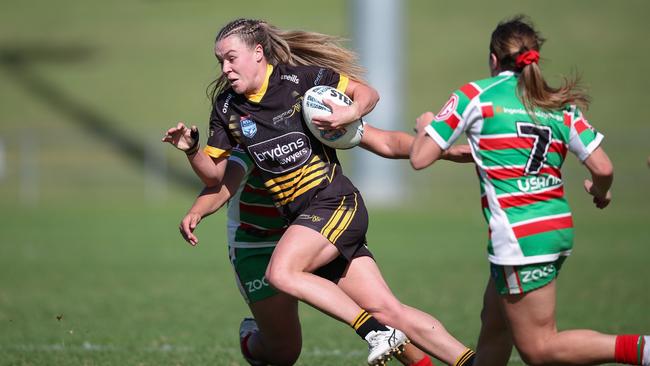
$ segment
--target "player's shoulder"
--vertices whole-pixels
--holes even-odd
[[[216,96],[215,101],[217,103],[222,103],[233,98],[236,94],[232,88],[228,87],[222,91]]]
[[[227,115],[233,103],[238,102],[236,101],[242,97],[236,93],[235,93],[233,89],[229,87],[221,92],[221,93],[217,95],[213,102],[213,114],[218,114]]]
[[[279,75],[283,75],[289,73],[312,73],[320,69],[321,67],[313,65],[297,65],[281,64],[277,64],[274,69]]]
[[[468,100],[472,100],[491,90],[494,91],[499,90],[504,88],[508,89],[512,88],[512,83],[516,83],[516,78],[514,73],[510,72],[503,72],[498,75],[471,81],[464,84],[455,91],[458,96],[467,98]]]
[[[292,83],[305,88],[305,90],[316,85],[330,85],[338,80],[339,80],[340,75],[333,70],[325,67],[313,65],[284,65],[284,64],[277,67],[277,77],[281,83]]]
[[[276,76],[280,82],[287,83],[291,83],[299,85],[303,85],[308,84],[312,86],[319,84],[316,82],[319,77],[323,77],[326,72],[331,72],[331,70],[321,67],[313,65],[291,65],[281,64],[276,67]]]

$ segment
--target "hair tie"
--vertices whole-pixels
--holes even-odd
[[[531,64],[532,63],[538,63],[540,56],[539,57],[539,52],[535,50],[529,50],[525,52],[524,52],[517,56],[515,64],[517,68],[522,69],[526,66]]]

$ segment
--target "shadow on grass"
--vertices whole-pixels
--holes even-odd
[[[4,68],[13,79],[36,99],[44,103],[82,128],[113,147],[125,160],[141,169],[146,158],[145,145],[138,138],[116,128],[119,124],[77,101],[55,85],[39,75],[32,66],[37,63],[74,63],[85,62],[94,56],[94,50],[88,47],[81,46],[22,45],[18,46],[4,45],[0,47],[0,67]],[[197,178],[187,170],[181,170],[172,166],[154,166],[161,177],[165,176],[177,185],[194,193],[201,187]]]

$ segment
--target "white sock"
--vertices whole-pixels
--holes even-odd
[[[650,366],[650,336],[643,336],[644,343],[644,347],[642,351],[643,355],[642,356],[642,365],[645,366]]]

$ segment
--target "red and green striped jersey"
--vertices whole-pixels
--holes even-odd
[[[234,162],[240,164],[246,173],[237,192],[229,201],[227,217],[228,242],[231,247],[244,248],[254,248],[275,246],[287,227],[287,222],[281,215],[265,186],[261,175],[248,155],[238,147],[233,148],[229,157],[229,163]]]
[[[603,135],[594,130],[577,107],[571,106],[555,111],[536,110],[532,119],[516,93],[518,73],[503,72],[495,77],[468,83],[454,92],[425,131],[443,149],[449,148],[465,132],[472,150],[481,187],[481,201],[484,215],[489,225],[488,256],[492,263],[502,265],[519,265],[552,261],[563,255],[569,255],[573,245],[573,226],[570,208],[564,196],[562,175],[560,170],[568,149],[583,162],[601,143]]]

